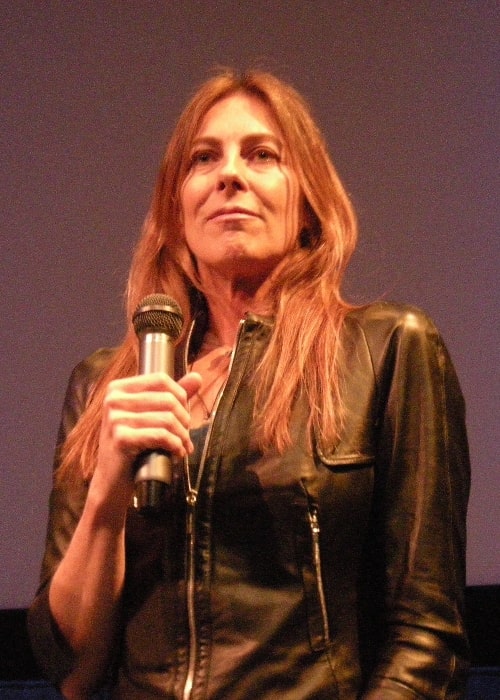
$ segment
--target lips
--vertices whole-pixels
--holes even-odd
[[[227,218],[248,217],[254,217],[258,216],[256,213],[248,209],[241,207],[225,207],[218,209],[210,214],[208,220],[219,218]]]

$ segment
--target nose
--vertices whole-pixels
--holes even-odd
[[[246,180],[244,174],[244,163],[242,158],[237,154],[228,154],[221,163],[218,174],[217,189],[221,191],[225,190],[232,191],[238,191],[246,189]]]

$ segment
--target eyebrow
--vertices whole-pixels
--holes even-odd
[[[270,141],[277,147],[283,150],[284,146],[282,140],[273,134],[268,132],[254,132],[256,133],[251,133],[243,137],[242,141],[244,144],[249,143],[265,141]],[[203,144],[216,146],[221,143],[221,139],[210,136],[202,136],[194,139],[192,143],[192,147]]]

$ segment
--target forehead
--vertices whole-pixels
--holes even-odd
[[[276,137],[280,137],[280,130],[269,107],[259,97],[243,93],[235,93],[218,101],[207,111],[196,134],[196,138],[214,137],[218,138],[255,133],[264,134],[268,133]]]

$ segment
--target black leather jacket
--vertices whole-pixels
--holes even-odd
[[[168,510],[158,521],[149,521],[130,509],[127,525],[127,567],[122,643],[116,654],[115,696],[121,698],[170,698],[224,700],[388,700],[392,698],[460,699],[464,694],[468,650],[463,621],[465,522],[469,485],[469,468],[462,396],[448,354],[434,325],[417,309],[380,303],[351,312],[345,321],[343,377],[347,417],[341,440],[335,445],[317,445],[311,455],[304,429],[308,408],[299,398],[293,416],[293,445],[281,456],[260,454],[252,436],[253,370],[266,345],[273,323],[251,315],[242,324],[230,376],[209,433],[201,468],[190,476],[198,499],[186,499],[185,478],[176,480]],[[81,512],[87,489],[83,483],[71,490],[53,490],[40,590],[30,610],[29,621],[34,650],[47,675],[57,684],[71,668],[72,658],[49,615],[48,581],[65,551]],[[110,352],[102,349],[75,369],[66,397],[61,432],[62,439],[81,413],[90,384],[108,361]]]

